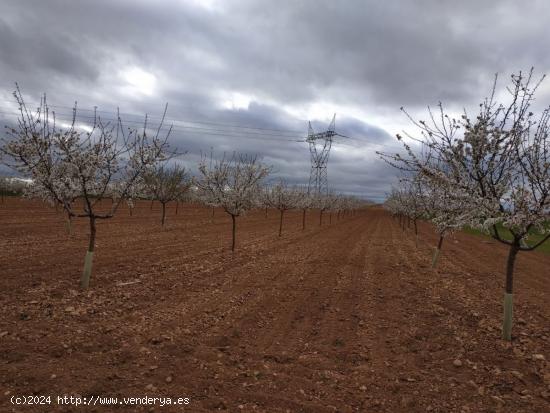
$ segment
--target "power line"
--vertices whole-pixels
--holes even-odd
[[[265,131],[269,131],[287,134],[292,134],[301,133],[301,131],[295,130],[285,130],[281,129],[257,127],[222,123],[209,121],[195,121],[180,119],[165,118],[165,122],[177,122],[218,126],[228,127],[241,129],[245,129]],[[117,111],[97,110],[93,109],[77,108],[77,112],[88,112],[107,113],[111,115]],[[48,107],[53,108],[67,109],[72,111],[74,107],[48,104]],[[137,117],[144,117],[144,115],[126,112],[120,112],[120,115],[127,115]],[[5,102],[13,103],[17,104],[18,102],[14,100],[0,100],[0,101]],[[150,118],[155,118],[160,119],[162,116],[146,115]],[[38,105],[38,103],[30,103],[30,105]]]
[[[298,136],[294,137],[294,139],[290,136],[247,131],[237,131],[214,129],[185,126],[172,126],[166,125],[160,129],[166,131],[169,129],[176,131],[191,133],[197,135],[221,136],[226,137],[250,139],[266,142],[278,143],[281,142],[300,142],[302,137]],[[70,122],[72,122],[72,115],[60,115],[56,114],[56,120]],[[94,116],[89,116],[77,115],[75,119],[77,122],[83,118],[93,120]],[[9,116],[20,116],[19,113],[0,111],[0,113]],[[131,123],[139,124],[140,126],[144,124],[143,121],[123,121],[122,124]],[[148,122],[147,127],[156,129],[161,124],[157,124]],[[102,118],[103,120],[115,122],[118,120],[109,118]],[[270,138],[280,137],[284,139],[270,139]]]
[[[165,131],[172,127],[172,130],[195,135],[228,137],[229,138],[239,138],[255,140],[268,143],[304,143],[308,141],[302,136],[291,136],[276,134],[267,132],[276,130],[259,128],[257,133],[252,130],[233,130],[210,128],[193,126],[171,125],[166,124],[160,129]],[[62,113],[60,114],[56,112],[56,120],[71,122],[73,118],[71,113]],[[77,110],[76,122],[83,119],[85,123],[91,124],[94,116],[77,114],[81,109]],[[20,113],[2,110],[1,109],[14,109],[0,106],[0,114],[18,117],[22,115]],[[395,152],[396,148],[371,142],[360,142],[366,145],[374,145],[380,148],[390,149]],[[144,125],[144,120],[123,120],[121,124],[136,124],[140,126]],[[148,122],[147,127],[156,129],[160,126],[160,122],[154,123]],[[200,124],[202,122],[188,121],[184,121],[173,119],[175,122]],[[112,118],[99,117],[104,121],[115,122],[118,119]],[[232,125],[231,127],[246,129],[253,129],[255,128],[237,125]],[[339,134],[334,134],[342,137],[352,139],[357,142],[358,139]],[[211,123],[219,126],[224,124]],[[278,137],[283,139],[272,139]],[[102,111],[106,113],[110,112]]]

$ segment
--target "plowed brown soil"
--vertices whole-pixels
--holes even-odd
[[[371,208],[328,224],[328,215],[320,228],[316,211],[308,214],[308,229],[301,231],[301,213],[287,213],[282,237],[278,238],[277,212],[257,211],[238,219],[237,252],[229,253],[230,219],[218,209],[213,219],[208,209],[191,205],[169,208],[166,228],[161,230],[158,204],[150,212],[148,203],[140,203],[131,218],[125,209],[113,220],[100,222],[91,288],[84,293],[77,288],[87,243],[86,220],[76,221],[73,236],[65,233],[62,215],[42,204],[13,198],[0,206],[0,412],[109,412],[113,411],[196,412],[223,411],[240,412],[550,412],[550,257],[536,252],[520,254],[517,264],[514,337],[511,345],[499,339],[506,247],[474,236],[458,234],[447,239],[437,270],[430,269],[431,253],[437,238],[428,224],[420,225],[420,242],[417,248],[411,230],[402,231],[397,222],[381,209]],[[58,406],[54,400],[47,406],[17,406],[10,403],[12,395],[58,395],[138,397],[149,396],[190,397],[188,406]]]

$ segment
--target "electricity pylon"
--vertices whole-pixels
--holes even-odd
[[[309,121],[308,135],[305,141],[309,143],[311,162],[311,169],[308,187],[308,194],[313,194],[317,195],[322,194],[328,194],[328,186],[327,167],[330,151],[332,145],[333,139],[337,134],[335,132],[335,118],[336,114],[334,114],[333,118],[327,130],[315,134]]]

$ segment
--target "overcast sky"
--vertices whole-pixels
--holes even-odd
[[[375,150],[396,151],[399,147],[394,135],[402,130],[415,131],[399,109],[402,105],[413,115],[423,117],[427,106],[443,101],[451,109],[472,108],[490,91],[493,76],[498,71],[504,83],[511,73],[535,67],[537,74],[548,73],[550,59],[549,1],[381,1],[281,0],[107,1],[1,0],[0,5],[0,119],[3,124],[14,121],[13,82],[18,82],[28,102],[36,102],[44,91],[59,117],[67,116],[74,101],[78,101],[84,123],[95,105],[104,117],[112,116],[117,105],[128,122],[138,122],[146,111],[157,122],[165,102],[169,102],[168,117],[175,126],[171,145],[188,152],[183,161],[193,168],[203,152],[219,154],[236,151],[258,154],[275,169],[275,176],[300,184],[307,183],[310,170],[309,148],[305,142],[296,142],[307,135],[307,121],[311,119],[316,131],[324,130],[336,112],[336,131],[355,139],[340,139],[333,145],[328,168],[329,185],[337,190],[381,201],[395,179],[395,172],[376,157]],[[539,92],[539,102],[550,103],[550,79]]]

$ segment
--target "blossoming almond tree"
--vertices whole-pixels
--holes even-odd
[[[435,248],[432,258],[432,268],[435,268],[444,242],[444,238],[455,230],[463,227],[468,220],[468,208],[456,202],[450,198],[448,192],[444,187],[438,186],[431,186],[429,181],[418,176],[415,176],[410,180],[419,186],[418,190],[411,192],[404,187],[397,188],[393,188],[384,205],[387,210],[393,215],[398,217],[401,226],[404,230],[404,221],[403,217],[406,217],[414,222],[419,219],[428,219],[435,225],[438,236],[438,242]],[[415,223],[415,235],[417,238],[417,226]]]
[[[346,196],[343,201],[343,209],[341,213],[341,218],[350,215],[367,204],[366,202],[354,196]]]
[[[531,109],[536,91],[544,77],[534,82],[532,69],[528,74],[520,73],[511,76],[511,85],[507,89],[510,99],[505,103],[498,103],[495,98],[496,79],[490,96],[480,104],[478,115],[473,119],[465,112],[460,119],[453,119],[445,113],[441,104],[437,115],[430,111],[430,122],[412,120],[421,132],[421,138],[413,138],[429,148],[431,154],[429,158],[418,157],[411,145],[404,143],[408,156],[384,155],[391,162],[405,169],[414,170],[437,185],[443,186],[447,189],[452,200],[463,205],[470,210],[468,225],[485,230],[496,240],[509,246],[507,262],[504,300],[503,339],[510,341],[512,336],[514,267],[518,252],[533,250],[550,238],[550,228],[547,224],[550,214],[550,108],[545,108],[537,119]],[[537,230],[541,236],[541,240],[529,243],[533,230]]]
[[[415,246],[418,247],[418,221],[425,216],[426,212],[424,195],[421,184],[418,180],[412,179],[410,180],[402,180],[403,188],[402,190],[403,194],[402,200],[405,214],[413,224],[415,239]]]
[[[404,218],[413,223],[415,238],[415,245],[418,246],[418,220],[425,217],[425,212],[423,195],[421,191],[419,183],[415,180],[401,179],[400,182],[399,187],[393,188],[391,193],[386,202],[386,208],[399,217],[402,229],[404,230],[405,226],[405,222]]]
[[[49,110],[45,96],[36,112],[29,110],[20,92],[18,88],[14,93],[19,105],[19,117],[17,127],[7,127],[7,136],[2,139],[0,150],[5,156],[4,162],[24,175],[31,178],[44,197],[62,206],[70,216],[87,218],[89,222],[90,234],[83,272],[80,285],[84,289],[88,288],[91,275],[96,236],[96,221],[112,218],[133,188],[143,177],[145,171],[159,161],[167,158],[167,141],[171,128],[161,137],[162,120],[156,132],[149,136],[146,116],[143,130],[125,129],[120,118],[113,124],[102,122],[100,118],[95,118],[90,132],[79,129],[76,122],[77,111],[75,104],[71,125],[65,129],[58,128],[55,119],[55,113]],[[113,201],[109,209],[100,208],[101,200],[112,195],[110,191],[116,181],[118,193],[117,200]],[[77,196],[83,201],[78,203],[67,202]]]
[[[180,165],[175,165],[171,168],[166,167],[166,165],[156,165],[145,173],[144,178],[144,186],[147,192],[151,194],[152,199],[156,200],[161,203],[162,208],[161,223],[163,228],[165,224],[166,208],[167,203],[174,201],[179,202],[191,187],[191,178],[186,169]]]
[[[282,236],[283,218],[285,211],[293,209],[299,205],[300,193],[296,188],[289,188],[285,182],[282,180],[270,188],[266,188],[263,194],[265,204],[270,207],[277,209],[280,215],[278,236]]]
[[[120,200],[125,202],[128,207],[129,216],[133,216],[133,212],[136,206],[136,201],[142,199],[148,199],[145,189],[144,180],[140,179],[126,191],[125,198]],[[109,186],[109,188],[106,193],[106,197],[109,197],[111,200],[111,205],[118,201],[123,190],[122,188],[125,184],[125,182],[113,181]]]
[[[354,207],[354,197],[350,196],[340,195],[333,209],[337,214],[337,220],[339,220],[345,216],[347,212],[353,209]]]
[[[308,210],[314,207],[314,202],[315,200],[306,187],[301,187],[297,189],[297,194],[298,198],[297,203],[297,208],[301,209],[302,213],[302,230],[305,230],[306,226],[306,215]]]
[[[320,193],[321,194],[314,195],[314,199],[313,204],[315,207],[319,209],[319,226],[322,226],[322,220],[324,212],[329,211],[334,205],[337,201],[337,196],[334,192],[330,191],[324,194]]]
[[[445,237],[453,232],[462,228],[470,221],[470,208],[457,200],[451,198],[448,190],[445,186],[431,185],[431,181],[427,180],[421,180],[423,187],[424,195],[423,199],[426,216],[435,226],[438,236],[438,243],[434,250],[432,261],[432,268],[436,267],[441,252]]]
[[[392,215],[398,219],[399,225],[403,232],[405,229],[405,212],[406,214],[404,195],[402,191],[395,187],[392,187],[391,192],[388,196],[384,204],[384,208],[389,211]]]
[[[232,220],[232,238],[231,251],[235,250],[236,226],[236,218],[242,215],[255,207],[262,180],[269,174],[270,168],[259,162],[256,157],[234,154],[231,159],[227,159],[224,154],[223,159],[207,162],[203,157],[198,168],[201,175],[196,184],[202,193],[202,198],[212,205],[220,205],[226,213],[230,215]]]

